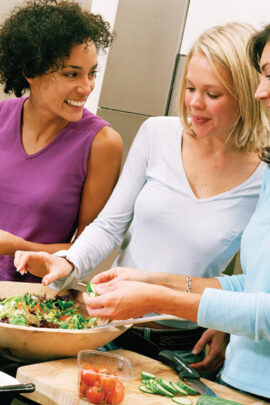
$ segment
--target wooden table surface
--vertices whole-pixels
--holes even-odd
[[[78,389],[78,374],[76,358],[69,358],[59,360],[23,366],[18,369],[17,374],[17,379],[24,384],[30,382],[36,384],[36,389],[33,393],[23,395],[26,397],[42,405],[85,405],[89,402],[79,398]],[[113,352],[125,356],[130,360],[133,368],[134,378],[128,384],[124,401],[120,404],[125,405],[170,405],[174,404],[171,399],[163,396],[142,393],[138,388],[141,384],[140,371],[145,370],[172,381],[177,382],[178,380],[177,374],[172,369],[161,363],[152,359],[127,350],[118,350]],[[244,405],[258,405],[267,404],[266,402],[245,395],[210,381],[201,379],[214,391],[222,398],[238,402]],[[199,396],[187,396],[192,400],[195,405]]]

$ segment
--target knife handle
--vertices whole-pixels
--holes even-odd
[[[187,378],[196,380],[200,379],[200,375],[196,370],[191,367],[176,354],[175,354],[168,350],[164,350],[158,353],[158,359],[162,362],[166,364],[175,370],[176,370],[180,378],[184,380]]]
[[[28,384],[18,384],[10,385],[0,386],[0,393],[5,392],[14,392],[25,393],[29,393],[35,391],[35,385],[31,383],[26,383]]]

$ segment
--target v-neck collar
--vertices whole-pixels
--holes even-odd
[[[196,202],[201,203],[208,202],[212,200],[219,199],[221,199],[227,195],[230,194],[237,192],[238,190],[242,188],[246,185],[250,183],[257,174],[261,167],[265,163],[261,162],[259,164],[253,173],[243,182],[237,186],[233,187],[233,188],[222,193],[216,194],[216,195],[205,198],[198,198],[195,194],[191,186],[186,173],[183,162],[183,138],[184,132],[182,129],[182,134],[180,142],[180,167],[183,174],[184,179],[192,197]]]
[[[49,149],[59,142],[69,128],[72,124],[72,122],[70,122],[57,134],[55,138],[50,141],[45,147],[36,152],[32,154],[28,154],[25,150],[23,146],[22,137],[22,120],[24,103],[26,102],[29,97],[22,97],[22,101],[20,107],[20,118],[17,122],[18,127],[16,129],[16,133],[19,133],[18,141],[19,145],[18,145],[20,152],[24,157],[26,159],[31,159],[39,156],[44,153]]]

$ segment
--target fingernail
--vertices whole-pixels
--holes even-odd
[[[200,352],[196,349],[193,349],[192,352],[192,354],[196,355]]]
[[[16,271],[20,272],[21,271],[21,267],[19,265],[16,269]]]
[[[43,279],[42,283],[45,287],[46,286],[48,285],[48,281],[45,279]]]

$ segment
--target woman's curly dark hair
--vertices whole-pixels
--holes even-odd
[[[261,72],[260,65],[260,61],[263,51],[264,48],[267,42],[270,42],[270,24],[266,26],[265,26],[263,30],[255,34],[250,40],[248,44],[248,53],[251,63],[260,74]],[[270,166],[270,147],[265,147],[260,155],[260,158]]]
[[[57,70],[63,66],[63,61],[69,57],[72,48],[76,45],[93,41],[96,46],[97,50],[101,49],[105,50],[111,44],[113,37],[110,31],[110,26],[108,22],[104,22],[100,15],[95,15],[82,9],[80,5],[72,0],[30,0],[22,7],[15,7],[10,17],[5,20],[0,29],[0,81],[4,86],[5,93],[14,92],[18,98],[30,87],[26,79],[42,75],[50,70]]]

